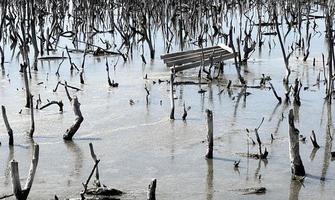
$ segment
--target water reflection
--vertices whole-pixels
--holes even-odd
[[[270,122],[275,114],[278,108],[278,107],[282,104],[278,102],[274,109],[273,110],[270,116],[268,121]]]
[[[241,88],[241,89],[238,95],[237,94],[237,98],[234,108],[234,113],[233,115],[235,119],[237,115],[237,111],[238,109],[239,103],[242,97],[245,93],[246,92],[246,88],[245,87]]]
[[[324,158],[322,167],[321,178],[320,177],[321,183],[324,183],[329,166],[330,161],[331,157],[332,143],[333,134],[332,132],[333,128],[332,117],[331,108],[331,104],[327,104],[327,120],[326,131],[324,153]]]
[[[14,148],[13,146],[9,146],[9,151],[7,160],[6,165],[7,163],[5,171],[5,179],[4,184],[7,186],[10,182],[10,161],[14,159]]]
[[[291,180],[289,191],[289,200],[297,200],[299,199],[299,195],[302,185],[303,184],[299,181],[295,180]]]
[[[213,198],[214,189],[213,184],[213,159],[207,159],[207,177],[206,181],[207,189],[206,187],[207,193],[207,198],[205,199],[209,200],[212,200]]]
[[[319,149],[320,148],[313,148],[310,155],[310,160],[313,161],[315,157],[316,153]]]
[[[64,143],[66,147],[73,156],[74,158],[74,169],[70,172],[69,177],[79,177],[83,164],[83,153],[81,149],[75,142],[71,141],[64,141]],[[70,182],[69,183],[70,185]]]

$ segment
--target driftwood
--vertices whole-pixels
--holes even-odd
[[[14,196],[14,194],[7,194],[2,196],[1,195],[0,200],[3,199],[4,199]]]
[[[207,115],[208,134],[209,135],[207,135],[208,147],[206,155],[207,160],[208,159],[212,159],[213,157],[213,114],[211,110],[207,109],[206,111]]]
[[[290,109],[288,117],[289,129],[289,149],[291,164],[291,171],[293,180],[296,176],[305,176],[305,170],[300,156],[299,149],[299,131],[296,127],[295,129],[294,121],[294,118],[293,109]]]
[[[81,199],[115,199],[114,196],[118,196],[123,194],[123,192],[119,190],[113,188],[109,188],[104,185],[103,186],[100,182],[99,177],[98,165],[100,161],[97,157],[94,151],[92,142],[89,145],[92,158],[94,162],[94,166],[88,178],[85,183],[83,183],[84,190],[81,193]],[[88,185],[94,173],[96,171],[95,176],[94,187],[92,188],[88,188]]]
[[[62,101],[57,101],[59,102],[55,101],[52,101],[48,103],[40,108],[40,110],[41,110],[50,106],[54,104],[57,104],[59,107],[59,111],[62,112],[63,112],[63,107],[64,105]]]
[[[96,154],[94,153],[93,144],[91,143],[89,143],[90,150],[91,156],[92,158],[95,163],[99,161],[98,160]],[[99,187],[101,186],[99,178],[99,173],[98,166],[97,166],[95,171],[96,173],[96,180],[94,182],[94,186],[95,184],[98,188]]]
[[[249,188],[238,190],[244,192],[243,195],[258,194],[264,194],[266,192],[266,188],[264,187],[261,187],[257,188]]]
[[[155,179],[154,178],[150,184],[149,183],[147,195],[147,200],[156,200],[156,196],[155,194],[156,190],[157,180]]]
[[[84,119],[81,112],[80,108],[80,104],[77,97],[75,95],[72,99],[70,96],[67,88],[67,84],[65,81],[65,88],[67,96],[73,107],[73,110],[76,117],[75,120],[74,124],[68,129],[67,129],[65,134],[63,135],[63,139],[66,140],[72,140],[72,138],[77,131],[80,127],[80,126]]]
[[[60,81],[59,81],[56,86],[54,90],[52,91],[55,92],[56,92],[58,88],[59,85],[61,85],[65,86],[65,84]],[[82,90],[78,88],[67,84],[67,87],[71,89],[73,89],[77,91],[81,91]]]
[[[12,180],[13,192],[17,200],[26,200],[28,196],[32,186],[37,167],[38,163],[39,155],[39,145],[35,143],[33,151],[33,156],[30,167],[29,172],[24,189],[21,189],[20,177],[19,175],[18,162],[14,160],[11,161],[11,174]]]
[[[2,114],[6,128],[8,133],[9,139],[9,145],[12,146],[13,146],[14,142],[13,134],[13,130],[12,130],[8,121],[7,114],[6,115],[6,110],[5,106],[2,105]]]

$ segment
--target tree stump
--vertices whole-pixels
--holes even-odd
[[[295,179],[296,176],[305,176],[305,170],[300,156],[299,149],[299,131],[296,127],[295,129],[294,121],[294,118],[293,109],[290,109],[288,118],[289,126],[289,151],[290,155],[291,167],[292,178]]]
[[[18,166],[18,162],[14,160],[11,161],[11,176],[12,180],[13,192],[17,200],[26,200],[28,196],[32,186],[37,167],[38,163],[39,155],[39,145],[35,143],[33,153],[33,158],[32,158],[30,167],[26,182],[24,189],[21,188],[20,178],[19,173]]]

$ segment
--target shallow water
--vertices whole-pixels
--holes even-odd
[[[88,144],[92,141],[96,154],[101,161],[99,165],[101,183],[126,192],[125,199],[145,199],[147,187],[153,177],[157,179],[157,199],[284,199],[331,199],[334,193],[335,173],[334,164],[330,159],[332,144],[328,139],[327,124],[331,124],[331,135],[333,131],[332,120],[333,108],[324,103],[325,85],[313,86],[322,67],[321,53],[326,53],[326,46],[323,42],[323,38],[313,37],[310,59],[305,63],[293,56],[290,63],[294,70],[290,78],[301,78],[303,86],[310,89],[301,91],[301,108],[295,108],[297,119],[296,124],[301,134],[307,137],[306,143],[300,143],[300,152],[307,174],[303,185],[291,180],[290,164],[288,150],[288,128],[287,117],[288,111],[293,105],[278,104],[270,89],[246,89],[252,95],[239,97],[240,88],[234,88],[231,96],[226,92],[225,84],[229,79],[238,84],[235,68],[231,60],[226,63],[222,83],[216,83],[200,86],[208,92],[202,94],[198,94],[199,86],[176,86],[176,120],[170,121],[169,85],[164,82],[153,84],[152,80],[169,79],[169,71],[158,57],[165,52],[163,45],[156,45],[156,59],[145,65],[141,63],[140,50],[135,51],[133,59],[125,63],[119,62],[114,72],[111,68],[111,77],[120,84],[118,88],[108,88],[105,66],[105,57],[86,56],[85,75],[85,85],[79,85],[79,73],[70,74],[69,65],[66,59],[60,70],[60,80],[67,80],[69,84],[82,88],[79,92],[69,91],[78,96],[83,115],[85,119],[75,136],[73,142],[63,142],[62,135],[75,119],[63,87],[59,87],[57,92],[52,91],[59,79],[54,75],[61,60],[47,61],[39,61],[39,72],[32,71],[31,88],[35,98],[40,94],[44,105],[48,100],[64,100],[64,113],[60,114],[56,105],[43,110],[35,110],[36,129],[33,140],[40,145],[40,157],[36,177],[28,199],[52,199],[55,194],[62,199],[79,196],[82,184],[87,178],[94,164],[91,158]],[[6,58],[5,71],[0,76],[0,104],[6,106],[8,118],[14,132],[15,147],[9,148],[7,144],[8,137],[3,123],[0,123],[0,140],[2,144],[0,148],[0,195],[12,193],[8,162],[13,159],[17,160],[23,184],[30,165],[32,141],[25,136],[30,127],[30,119],[29,110],[24,107],[25,94],[23,80],[19,72],[19,60]],[[268,46],[264,45],[261,53],[256,50],[247,66],[249,73],[244,74],[249,85],[258,85],[262,74],[269,75],[278,93],[284,98],[285,90],[281,82],[286,72],[278,44],[269,54]],[[248,143],[245,128],[252,130],[258,126],[263,116],[265,119],[259,131],[263,144],[270,151],[267,162],[247,158],[243,156],[249,149],[251,153],[257,153],[259,148]],[[214,118],[214,160],[208,160],[204,158],[206,151],[206,121],[205,112],[207,108],[213,110]],[[262,186],[268,188],[265,195],[244,195],[239,189]],[[308,138],[314,129],[320,148],[311,158],[313,146]],[[181,120],[184,104],[192,107],[185,122]],[[198,70],[190,70],[182,75],[188,79],[195,79]],[[149,104],[146,106],[144,84],[150,89]],[[82,54],[72,54],[74,63],[81,64]],[[241,160],[239,169],[234,171],[233,162]],[[108,57],[111,67],[116,61],[117,57]],[[316,66],[312,66],[312,57],[317,59]],[[129,105],[130,98],[136,102],[133,106]],[[276,138],[271,144],[271,133]],[[148,81],[142,78],[148,73]],[[224,88],[224,93],[217,95]],[[326,181],[319,181],[322,176]]]

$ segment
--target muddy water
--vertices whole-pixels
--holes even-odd
[[[13,159],[18,160],[23,185],[29,168],[32,144],[36,141],[40,146],[40,158],[36,176],[28,199],[52,199],[56,193],[60,198],[78,197],[82,188],[81,183],[86,180],[93,166],[88,144],[92,142],[100,163],[101,183],[127,192],[125,199],[145,199],[147,186],[153,177],[158,179],[157,199],[284,199],[331,199],[334,192],[335,175],[334,164],[329,157],[332,146],[327,131],[328,123],[333,134],[332,107],[324,104],[325,88],[323,84],[314,86],[319,72],[322,70],[321,53],[326,53],[326,47],[322,37],[313,37],[310,59],[305,63],[293,56],[291,60],[293,71],[291,78],[301,78],[304,87],[310,88],[301,91],[302,107],[295,108],[296,122],[301,134],[307,137],[306,143],[301,143],[300,150],[302,159],[308,174],[303,184],[291,181],[288,148],[288,133],[287,114],[292,105],[279,104],[269,89],[247,89],[251,94],[246,97],[239,95],[241,89],[235,88],[230,96],[224,86],[228,80],[238,83],[232,61],[226,62],[223,82],[200,86],[208,92],[202,94],[198,94],[199,86],[177,86],[176,91],[176,121],[170,121],[169,84],[152,84],[159,79],[168,80],[169,72],[158,56],[164,52],[163,45],[157,45],[156,59],[146,65],[142,64],[139,51],[135,51],[134,58],[126,63],[119,61],[115,71],[111,70],[111,77],[120,84],[118,88],[108,88],[105,67],[105,57],[94,57],[89,55],[86,60],[84,85],[79,85],[79,74],[75,72],[71,75],[67,59],[61,67],[59,79],[54,75],[61,60],[39,61],[39,72],[32,72],[30,83],[34,96],[41,95],[43,105],[49,100],[64,100],[64,113],[60,114],[57,107],[53,106],[41,111],[35,110],[36,129],[33,142],[25,136],[30,127],[30,119],[29,110],[23,107],[25,97],[23,80],[19,72],[19,60],[6,57],[5,71],[0,76],[0,104],[6,106],[9,120],[14,131],[15,145],[12,149],[7,146],[8,138],[4,124],[0,122],[0,194],[11,194],[11,182],[8,163]],[[284,88],[281,81],[286,73],[277,40],[277,45],[270,53],[267,45],[263,46],[262,52],[256,51],[245,68],[250,72],[244,74],[249,86],[259,84],[261,74],[269,75],[278,93],[284,98]],[[59,87],[57,92],[52,91],[59,80],[66,80],[72,85],[82,88],[79,92],[69,91],[78,96],[85,120],[74,138],[73,142],[63,142],[62,135],[75,119],[63,87]],[[258,126],[263,116],[265,120],[259,131],[263,143],[270,153],[267,162],[247,158],[241,155],[248,152],[257,153],[259,148],[248,143],[245,128],[252,130]],[[205,112],[207,108],[212,109],[214,116],[214,160],[204,159],[206,149],[206,123]],[[267,187],[267,192],[263,195],[245,195],[239,190],[250,187]],[[314,129],[321,148],[315,152],[308,138]],[[191,70],[182,74],[188,80],[194,80],[198,70]],[[184,102],[190,108],[186,122],[181,120]],[[146,105],[144,84],[150,89],[149,104]],[[73,54],[73,61],[80,65],[82,58],[82,54]],[[235,170],[232,163],[241,159],[240,169]],[[117,57],[108,57],[111,67],[116,61]],[[317,59],[316,66],[312,66],[312,57]],[[143,80],[144,74],[148,74],[148,80]],[[271,143],[271,133],[276,139]],[[222,89],[226,90],[221,95],[217,95]],[[129,104],[130,99],[135,101],[134,105]]]

